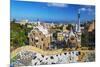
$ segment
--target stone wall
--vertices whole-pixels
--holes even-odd
[[[26,66],[27,64],[27,66],[32,65],[32,66],[35,65],[51,64],[56,64],[69,63],[84,62],[91,62],[95,61],[95,51],[93,50],[84,50],[70,51],[64,50],[66,51],[62,50],[63,49],[48,51],[50,50],[45,51],[41,49],[37,48],[33,46],[24,46],[19,48],[18,48],[12,52],[11,53],[11,65],[15,65],[15,67],[18,66],[16,67],[20,67],[18,65]]]

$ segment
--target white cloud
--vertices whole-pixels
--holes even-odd
[[[86,11],[88,9],[84,8],[80,8],[79,11]]]
[[[60,7],[67,7],[68,5],[67,4],[59,3],[48,3],[48,6]]]
[[[93,10],[90,8],[80,8],[79,11],[87,11],[91,12]]]

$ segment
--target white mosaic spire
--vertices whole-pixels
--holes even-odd
[[[81,32],[80,27],[80,11],[78,11],[78,32]]]

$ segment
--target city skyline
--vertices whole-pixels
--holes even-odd
[[[21,1],[11,0],[11,19],[21,20],[26,19],[28,19],[30,21],[40,19],[38,20],[45,21],[77,21],[77,15],[80,10],[80,18],[81,22],[85,21],[87,21],[85,20],[90,21],[95,19],[95,6],[87,5],[76,5],[70,4],[54,3],[48,3],[32,2],[27,2]]]

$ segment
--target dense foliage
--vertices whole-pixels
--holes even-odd
[[[28,29],[26,25],[20,25],[19,23],[15,23],[15,21],[11,21],[10,26],[10,44],[12,48],[16,48],[21,46],[28,45],[28,33],[31,29],[29,27]]]
[[[94,48],[95,46],[95,28],[92,32],[88,32],[88,27],[89,29],[90,22],[86,23],[83,24],[83,25],[85,29],[82,31],[81,42],[82,46],[85,47],[89,47]]]

